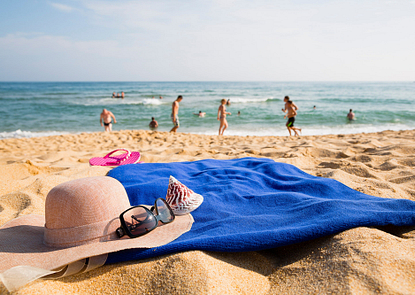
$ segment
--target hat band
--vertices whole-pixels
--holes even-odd
[[[45,245],[52,247],[66,247],[77,246],[90,243],[97,242],[102,242],[119,239],[115,233],[117,228],[120,227],[120,222],[118,217],[110,220],[76,227],[68,228],[55,229],[47,228],[47,225],[45,223],[44,238],[43,240]]]

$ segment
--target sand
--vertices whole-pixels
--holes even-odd
[[[292,164],[312,175],[335,179],[356,190],[379,197],[415,199],[415,130],[363,134],[292,137],[214,136],[148,131],[122,131],[109,133],[89,133],[26,139],[0,139],[0,225],[23,214],[44,214],[45,197],[51,188],[62,182],[83,177],[104,175],[111,169],[104,167],[90,167],[88,162],[91,157],[104,155],[114,149],[123,147],[142,152],[142,161],[149,162],[193,161],[203,159],[227,159],[247,157],[267,157],[279,162]],[[57,280],[37,280],[14,293],[19,294],[328,294],[415,294],[415,227],[383,228],[368,228],[360,227],[334,235],[295,245],[263,251],[244,253],[220,253],[200,251],[192,251],[140,261],[108,265],[87,273]],[[7,292],[0,282],[0,294]]]

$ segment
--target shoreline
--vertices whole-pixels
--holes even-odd
[[[391,130],[392,131],[402,131],[415,129],[415,125],[392,122],[386,123],[379,125],[366,124],[359,121],[349,121],[345,119],[343,123],[335,125],[320,125],[316,121],[314,125],[301,124],[303,135],[312,136],[346,134],[369,133],[379,132]],[[229,121],[230,127],[225,131],[225,135],[238,136],[243,136],[247,135],[254,136],[287,136],[288,132],[285,126],[285,121],[263,123],[262,125],[248,124],[240,125],[245,119],[237,117],[235,122]],[[96,126],[87,130],[67,130],[63,129],[57,130],[27,131],[27,129],[21,129],[5,131],[0,132],[0,140],[11,138],[27,138],[48,136],[53,135],[76,134],[102,132],[104,128]],[[212,117],[203,119],[191,117],[190,122],[188,117],[180,120],[187,120],[186,124],[180,127],[179,132],[184,133],[207,135],[217,135],[217,130],[219,126],[216,120],[212,121]],[[113,131],[137,130],[152,131],[148,126],[149,121],[144,124],[129,124],[125,122],[113,126]],[[171,131],[171,121],[167,121],[163,119],[159,123],[159,128],[154,131],[165,132]],[[204,121],[203,125],[197,125]]]
[[[103,131],[81,131],[77,132],[57,131],[41,131],[37,132],[27,131],[23,131],[19,130],[8,132],[0,132],[0,140],[15,139],[26,139],[48,137],[59,136],[72,135],[93,134],[106,133]],[[314,137],[337,135],[347,135],[368,134],[372,134],[390,131],[395,132],[415,130],[415,128],[408,127],[403,129],[387,129],[378,131],[358,132],[336,133],[308,134],[302,135],[299,137],[308,136],[316,136]],[[289,137],[289,135],[269,134],[271,135],[245,134],[247,135],[237,134],[226,134],[223,136],[235,136],[244,137],[248,136],[257,137]],[[166,131],[146,129],[122,129],[120,130],[113,130],[112,133],[123,132],[135,132],[139,131],[150,132],[169,133],[168,129]],[[178,133],[191,135],[212,136],[217,136],[217,130],[207,133],[182,132],[178,131]],[[11,134],[22,135],[21,137],[1,137],[7,134]],[[285,133],[289,132],[285,129],[283,129],[284,134]],[[306,133],[308,131],[303,129]],[[277,132],[281,132],[279,129]]]
[[[159,162],[192,161],[207,159],[230,159],[246,157],[264,157],[293,165],[312,175],[334,179],[360,192],[379,197],[409,199],[415,201],[415,129],[398,131],[384,131],[372,133],[340,134],[295,137],[281,136],[224,136],[137,130],[56,135],[46,137],[12,138],[0,140],[0,214],[0,226],[18,216],[29,214],[44,214],[45,197],[55,185],[71,180],[85,177],[105,175],[112,167],[89,166],[89,158],[105,155],[118,147],[141,152],[144,163]],[[415,227],[401,228],[379,228],[359,227],[330,236],[298,244],[268,250],[242,253],[229,253],[201,251],[190,251],[143,260],[107,265],[87,273],[56,280],[38,280],[19,290],[14,294],[75,294],[143,293],[158,294],[302,294],[306,293],[371,294],[406,294],[415,292],[415,283],[413,271],[415,267]],[[7,293],[0,282],[0,294]]]

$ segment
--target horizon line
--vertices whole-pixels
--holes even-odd
[[[272,80],[226,80],[222,81],[208,80],[181,80],[177,81],[171,80],[162,80],[158,81],[154,80],[120,81],[113,81],[107,80],[97,81],[99,80],[83,81],[70,80],[64,81],[52,81],[54,80],[46,81],[34,81],[26,80],[22,81],[14,80],[16,81],[10,80],[12,81],[0,81],[0,83],[227,83],[231,82],[235,83],[258,82],[288,83],[293,82],[301,82],[316,83],[320,82],[329,83],[360,83],[376,83],[383,82],[396,83],[411,82],[415,83],[415,80],[278,80],[280,81]]]

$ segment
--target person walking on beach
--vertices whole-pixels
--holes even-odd
[[[284,99],[285,104],[284,109],[282,109],[283,112],[287,112],[287,111],[290,106],[290,104],[287,102],[290,100],[289,96],[285,96]],[[291,106],[295,108],[295,111],[298,111],[298,106],[293,102],[292,102]]]
[[[297,114],[298,107],[294,102],[290,101],[290,100],[289,96],[285,96],[284,99],[285,105],[283,110],[282,108],[283,113],[288,112],[289,109],[291,109],[296,112],[294,116],[291,116],[293,119],[291,119],[291,121],[295,121],[295,117]],[[286,126],[289,132],[290,136],[292,135],[291,132],[291,130],[295,131],[287,125],[291,124],[289,125],[294,124],[294,122],[290,122],[290,115],[289,117],[288,115],[289,120],[287,121]],[[284,118],[285,120],[286,116],[284,116]]]
[[[231,115],[231,113],[230,112],[226,112],[226,108],[225,104],[227,103],[226,99],[222,99],[221,102],[221,104],[218,109],[217,120],[221,121],[220,122],[219,133],[219,135],[223,135],[224,131],[227,129],[228,125],[226,118],[226,115]]]
[[[105,109],[104,108],[100,116],[100,122],[101,126],[104,126],[106,132],[111,132],[112,130],[112,119],[114,119],[114,123],[117,123],[116,119],[112,112]]]
[[[294,127],[295,117],[297,114],[297,112],[293,105],[294,103],[290,100],[287,102],[289,106],[287,110],[287,114],[284,116],[284,120],[287,116],[288,118],[288,122],[287,120],[286,126],[289,132],[290,136],[292,135],[291,132],[291,130],[293,130],[295,134],[295,136],[299,136],[298,132],[296,131],[298,130],[301,132],[302,129]]]
[[[172,110],[171,117],[174,127],[169,131],[172,132],[176,132],[180,125],[179,120],[178,114],[179,110],[179,104],[182,100],[183,98],[180,94],[177,99],[173,102],[172,106]]]
[[[149,124],[150,129],[154,129],[158,127],[158,122],[154,119],[156,118],[152,117],[152,120]]]
[[[347,119],[348,117],[349,121],[351,121],[355,120],[355,115],[352,110],[351,108],[348,114],[347,115]]]

